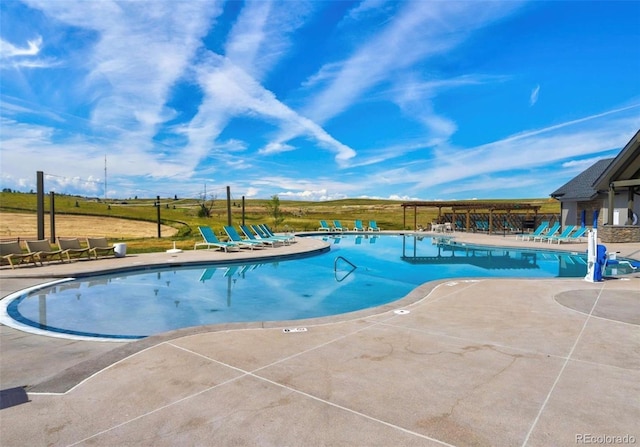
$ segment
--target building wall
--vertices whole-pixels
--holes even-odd
[[[561,202],[561,223],[563,227],[570,225],[576,225],[580,223],[580,216],[578,210],[578,202]]]
[[[622,191],[614,197],[614,222],[608,225],[608,197],[604,198],[601,214],[599,220],[599,230],[598,235],[602,242],[620,243],[631,242],[640,242],[640,221],[635,225],[626,225],[631,222],[628,219],[628,195],[626,191]],[[633,211],[636,215],[640,215],[640,196],[634,196]],[[617,213],[618,220],[616,225],[615,219],[616,219],[615,213]]]
[[[563,227],[567,225],[580,225],[582,212],[586,212],[585,225],[591,227],[593,224],[593,215],[595,210],[599,211],[597,224],[599,229],[599,236],[602,242],[640,242],[640,221],[635,225],[627,225],[628,221],[628,196],[626,192],[622,192],[614,197],[614,213],[618,212],[618,225],[609,225],[608,220],[608,195],[602,195],[598,198],[594,200],[586,202],[562,202],[561,211],[561,222]],[[640,217],[640,197],[636,196],[634,199],[634,212]]]
[[[623,225],[627,224],[628,214],[628,196],[626,190],[615,196],[614,201],[614,221],[615,219],[615,213],[618,212],[618,220],[617,225]],[[617,223],[614,222],[608,223],[608,197],[605,197],[602,202],[601,222],[613,225]],[[640,217],[640,196],[636,195],[634,199],[634,207],[633,212]]]

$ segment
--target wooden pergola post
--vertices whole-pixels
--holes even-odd
[[[488,230],[488,234],[490,234],[492,233],[493,223],[493,209],[490,208],[489,211],[489,217]]]
[[[403,207],[403,229],[406,228],[406,207]]]

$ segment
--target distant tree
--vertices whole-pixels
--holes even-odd
[[[202,194],[200,199],[198,205],[199,206],[197,216],[203,218],[207,218],[211,217],[213,207],[215,203],[216,197],[215,195],[210,195],[207,197],[206,193]]]
[[[284,222],[285,218],[283,213],[280,207],[280,201],[278,195],[273,195],[270,201],[265,206],[268,212],[273,219],[274,227],[277,230],[280,225]]]

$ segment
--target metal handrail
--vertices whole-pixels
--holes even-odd
[[[357,266],[342,256],[337,256],[334,261],[334,275],[337,282],[341,282],[342,281],[352,273],[356,268],[357,270]],[[342,260],[348,264],[352,267],[345,275],[340,278],[338,278],[337,273],[337,266],[338,260]]]

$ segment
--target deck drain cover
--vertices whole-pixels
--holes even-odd
[[[402,309],[399,309],[394,311],[394,313],[398,315],[405,315],[410,313],[410,311],[408,310]]]
[[[287,333],[300,332],[306,332],[307,330],[307,328],[303,327],[300,327],[296,328],[285,328],[284,327],[283,332]]]

